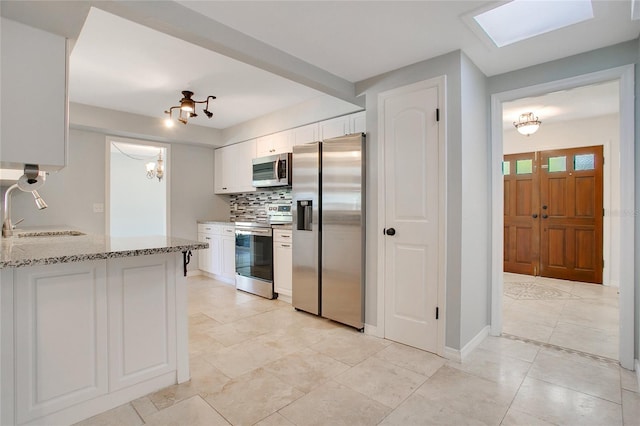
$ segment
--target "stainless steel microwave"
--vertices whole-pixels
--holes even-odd
[[[252,186],[257,187],[290,186],[292,173],[292,153],[284,153],[280,154],[257,158],[252,160]]]

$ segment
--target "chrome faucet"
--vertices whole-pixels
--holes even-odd
[[[4,195],[3,214],[2,237],[9,237],[13,235],[13,231],[16,225],[22,221],[23,219],[20,220],[14,225],[11,220],[11,194],[15,189],[19,189],[18,184],[12,184],[7,190]],[[33,194],[37,207],[41,210],[47,208],[47,204],[45,202],[40,196],[36,189],[32,191],[29,191]]]

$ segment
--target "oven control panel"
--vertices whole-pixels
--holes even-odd
[[[292,223],[292,212],[291,205],[285,204],[270,204],[266,206],[267,215],[270,223],[274,224],[279,223]]]

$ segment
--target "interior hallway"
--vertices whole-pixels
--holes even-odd
[[[488,337],[462,365],[413,348],[365,335],[347,327],[294,310],[290,305],[239,292],[232,286],[202,277],[191,277],[189,282],[190,342],[192,381],[181,385],[175,385],[79,423],[83,425],[361,425],[429,425],[433,424],[514,425],[519,424],[556,425],[632,425],[640,418],[640,393],[635,374],[602,357],[589,357],[579,353],[503,337]],[[519,286],[509,286],[508,293]],[[561,323],[561,310],[556,325]]]
[[[619,340],[619,294],[617,288],[600,285],[509,273],[504,273],[503,321],[503,333],[571,349],[611,359],[618,360]]]

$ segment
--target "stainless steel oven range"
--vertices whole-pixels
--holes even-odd
[[[270,224],[262,223],[236,222],[235,227],[236,285],[237,289],[258,295],[272,300],[278,296],[274,293],[273,278],[273,244],[272,229]]]

